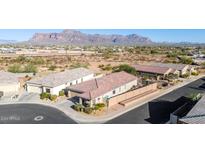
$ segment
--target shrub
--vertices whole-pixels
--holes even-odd
[[[185,73],[187,74],[184,74],[183,73],[182,78],[188,78],[190,76],[189,73]]]
[[[55,65],[52,65],[47,69],[53,71],[57,68],[56,67]]]
[[[23,71],[21,67],[22,66],[18,64],[14,64],[14,65],[9,66],[8,71],[14,73],[22,73]]]
[[[32,64],[37,65],[44,64],[45,62],[45,60],[43,58],[39,57],[32,59],[31,62]]]
[[[82,104],[76,104],[72,106],[73,109],[79,112],[83,111],[84,108]]]
[[[105,104],[103,103],[100,103],[96,104],[94,108],[95,110],[99,110],[105,107]]]
[[[192,64],[193,63],[193,59],[189,57],[185,56],[181,56],[183,57],[180,57],[180,62],[184,64]]]
[[[90,114],[93,112],[93,108],[89,107],[85,107],[84,110],[85,113]]]
[[[50,95],[49,99],[52,101],[55,101],[57,99],[57,95]]]
[[[203,96],[199,93],[193,93],[189,95],[188,98],[192,100],[193,101],[197,101]]]
[[[26,57],[22,55],[21,55],[16,58],[16,62],[25,62],[26,61]]]
[[[65,94],[66,93],[62,90],[60,91],[59,92],[59,96],[64,96]]]
[[[74,63],[70,65],[70,68],[77,68],[81,67],[88,68],[89,64],[90,63]]]
[[[102,68],[104,67],[104,64],[101,64],[97,67]]]
[[[191,75],[196,76],[200,74],[197,72],[192,72]]]
[[[162,85],[164,87],[168,86],[168,83],[167,82],[163,82]]]
[[[113,68],[113,72],[117,72],[124,71],[133,75],[137,75],[137,72],[135,68],[126,64],[121,64],[123,65],[120,65],[116,67]]]
[[[51,95],[51,94],[45,92],[40,94],[40,99],[49,99]]]
[[[24,68],[23,72],[28,73],[36,73],[37,71],[37,67],[34,65],[30,63],[31,64],[27,64]]]

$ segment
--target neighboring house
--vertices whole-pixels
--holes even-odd
[[[109,99],[120,94],[124,93],[128,91],[133,87],[137,86],[138,82],[137,81],[137,77],[132,75],[125,72],[116,72],[118,73],[113,73],[105,76],[88,81],[82,83],[74,86],[68,87],[69,91],[69,95],[72,96],[70,97],[77,96],[79,100],[79,103],[85,104],[89,104],[92,106],[93,104],[100,103],[104,103],[108,102]]]
[[[189,69],[189,66],[191,65],[184,64],[180,64],[166,63],[150,63],[151,66],[155,66],[164,67],[171,68],[179,71],[180,74],[179,75],[181,76],[188,73],[191,73]]]
[[[40,93],[38,94],[45,92],[52,94],[59,95],[59,93],[62,89],[63,90],[72,85],[78,84],[80,83],[94,78],[94,73],[91,71],[85,68],[77,68],[75,69],[67,70],[63,72],[58,73],[54,73],[42,78],[37,80],[33,80],[27,81],[26,86],[27,91],[31,93]]]
[[[166,67],[155,66],[147,65],[134,65],[134,67],[139,74],[140,75],[147,75],[151,77],[155,77],[158,81],[158,79],[167,77],[170,74],[177,74],[178,76],[179,72],[175,69],[174,69]]]
[[[178,123],[187,124],[205,124],[205,94],[196,104],[188,113],[187,115],[183,117],[178,120]]]
[[[1,95],[6,96],[4,95],[17,94],[19,92],[20,86],[20,82],[18,76],[16,76],[16,74],[8,72],[0,71],[0,89]]]

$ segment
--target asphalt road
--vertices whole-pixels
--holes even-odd
[[[161,97],[143,105],[124,114],[118,117],[107,122],[109,124],[160,124],[167,123],[169,120],[170,113],[171,113],[181,106],[185,103],[184,98],[184,97],[188,96],[193,93],[204,93],[205,91],[205,78],[201,78],[187,85],[173,91]]]
[[[62,112],[54,108],[36,104],[11,104],[7,105],[1,105],[0,108],[0,123],[3,124],[72,124],[76,123]]]

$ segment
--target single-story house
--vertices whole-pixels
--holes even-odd
[[[179,75],[181,76],[185,74],[190,73],[191,75],[190,69],[190,65],[185,64],[181,64],[167,63],[150,63],[151,66],[158,66],[162,67],[171,68],[179,71]]]
[[[167,67],[154,66],[148,65],[134,65],[134,67],[139,74],[142,75],[147,75],[153,77],[155,77],[157,79],[164,78],[170,74],[174,74],[179,75],[179,72],[175,69]]]
[[[65,89],[68,87],[94,78],[94,73],[91,71],[85,68],[77,68],[75,69],[67,70],[63,72],[58,73],[54,73],[40,79],[34,79],[26,82],[26,90],[31,93],[40,93],[38,94],[45,92],[55,95],[59,95],[59,93],[60,91]]]
[[[11,95],[16,94],[19,92],[20,86],[20,82],[18,76],[17,77],[15,73],[6,72],[4,71],[0,71],[0,91],[2,95],[3,93],[3,96],[13,94]]]
[[[187,124],[205,124],[205,94],[195,105],[187,114],[187,115],[183,117],[178,120],[178,123]]]
[[[102,77],[100,78],[96,78],[92,80],[84,82],[80,84],[68,87],[70,95],[72,96],[76,96],[78,98],[79,102],[80,103],[84,104],[88,104],[91,106],[93,106],[93,104],[100,103],[107,103],[109,99],[120,94],[124,93],[128,91],[133,87],[137,86],[138,83],[137,78],[137,77],[132,75],[125,72],[116,72],[118,73],[113,73]]]

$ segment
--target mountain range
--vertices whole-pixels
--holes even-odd
[[[0,39],[0,44],[7,44],[16,43],[16,41],[14,40],[6,40]]]
[[[58,44],[77,45],[136,45],[134,44],[139,45],[153,44],[152,40],[150,38],[137,35],[138,34],[122,35],[111,35],[91,34],[86,34],[79,31],[73,30],[65,30],[59,33],[37,33],[26,43],[35,44]]]

